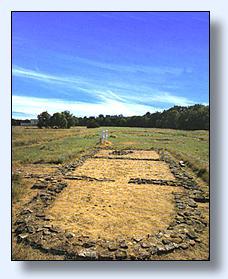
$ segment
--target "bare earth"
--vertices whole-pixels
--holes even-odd
[[[174,217],[174,205],[172,192],[182,190],[178,187],[165,187],[154,185],[146,185],[128,184],[129,179],[133,177],[171,180],[175,179],[166,163],[159,161],[127,160],[121,159],[90,158],[84,164],[76,169],[72,174],[76,176],[87,176],[100,179],[105,178],[116,180],[113,182],[85,181],[69,181],[67,189],[57,198],[53,206],[47,210],[47,214],[52,217],[52,224],[73,232],[77,235],[86,235],[96,239],[100,237],[111,239],[121,236],[123,237],[142,236],[149,234],[153,234],[165,228]],[[151,159],[158,159],[159,157],[157,153],[153,151],[136,151],[123,156],[130,158]],[[101,150],[95,157],[109,156],[110,150]],[[117,157],[116,155],[110,155]]]

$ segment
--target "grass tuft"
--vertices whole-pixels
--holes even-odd
[[[20,174],[13,174],[12,177],[12,195],[13,201],[18,201],[24,194],[24,190],[22,186],[22,179]]]

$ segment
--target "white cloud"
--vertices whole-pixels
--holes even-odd
[[[193,101],[186,98],[187,97],[177,96],[173,95],[167,92],[155,91],[152,92],[152,94],[149,90],[147,95],[143,94],[138,96],[127,96],[128,99],[136,102],[155,103],[163,103],[171,105],[188,106],[195,104],[196,102]]]
[[[71,111],[76,115],[89,115],[108,114],[141,115],[148,111],[152,112],[154,111],[161,110],[158,105],[159,103],[171,106],[175,105],[186,106],[192,105],[197,102],[192,101],[185,97],[172,95],[168,92],[163,92],[156,89],[141,85],[136,88],[134,85],[122,83],[104,84],[102,86],[92,81],[80,77],[68,76],[61,76],[48,74],[14,66],[13,71],[13,75],[25,78],[34,79],[47,84],[53,83],[57,86],[58,92],[63,91],[63,95],[70,99],[75,98],[74,92],[79,90],[88,94],[91,99],[91,103],[76,101],[76,102],[64,100],[43,98],[35,98],[23,96],[13,96],[13,110],[31,114],[31,112],[38,114],[46,109],[51,113],[67,109]],[[93,99],[99,100],[99,103],[92,102]],[[70,87],[70,91],[64,90]],[[156,104],[159,108],[154,108]],[[154,107],[150,105],[154,103]]]
[[[106,98],[103,103],[95,103],[73,102],[68,102],[63,100],[55,99],[36,98],[32,97],[20,96],[13,96],[12,99],[13,111],[16,111],[31,114],[31,111],[35,116],[44,111],[48,111],[51,115],[55,112],[60,112],[66,110],[71,111],[74,115],[79,116],[97,116],[100,114],[108,114],[113,115],[118,114],[122,114],[126,116],[137,115],[142,115],[149,111],[154,112],[160,110],[156,108],[144,105],[136,104],[130,104],[124,103],[120,101]]]
[[[166,103],[174,105],[187,106],[195,104],[196,103],[190,100],[185,97],[172,95],[170,93],[164,92],[165,93],[161,93],[151,98],[151,100],[155,102],[159,102]]]

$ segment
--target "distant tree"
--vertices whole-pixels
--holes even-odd
[[[73,115],[74,122],[74,126],[79,126],[79,118],[78,118],[74,116]]]
[[[99,127],[98,121],[97,123],[95,119],[89,119],[87,122],[87,128],[95,128]]]
[[[46,111],[43,112],[37,116],[38,120],[37,126],[40,128],[45,127],[45,128],[49,127],[50,122],[49,124],[50,118],[51,117],[50,114]]]
[[[64,114],[62,113],[55,113],[51,116],[50,121],[50,126],[54,128],[54,127],[61,128],[67,128],[67,121]]]
[[[66,111],[62,112],[62,113],[65,117],[67,121],[67,128],[71,128],[69,127],[75,126],[75,119],[73,115],[68,111]]]
[[[38,117],[38,127],[48,127],[69,128],[74,125],[81,126],[86,126],[89,128],[93,128],[101,126],[133,127],[167,128],[176,129],[195,130],[204,129],[209,130],[209,106],[199,105],[201,104],[197,104],[192,106],[187,107],[181,106],[175,106],[169,109],[162,112],[158,112],[152,113],[148,112],[142,116],[137,116],[125,117],[122,115],[105,115],[101,114],[97,117],[92,116],[90,117],[76,117],[72,115],[69,111],[65,111],[61,113],[55,113],[52,117],[46,112],[42,112]],[[22,122],[27,120],[20,120],[20,122],[12,119],[12,125],[16,125]]]
[[[23,120],[16,119],[12,119],[11,122],[12,126],[20,126],[21,125],[21,121]]]

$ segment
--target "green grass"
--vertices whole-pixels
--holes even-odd
[[[13,162],[17,161],[21,163],[63,163],[72,159],[83,153],[85,153],[93,148],[99,140],[99,136],[96,132],[79,127],[81,128],[66,129],[68,130],[56,129],[57,130],[49,129],[23,129],[19,132],[16,128],[15,135],[13,130]],[[32,140],[37,142],[35,144],[31,144]],[[23,138],[25,141],[24,143],[19,145],[22,141]]]
[[[167,150],[179,160],[184,160],[192,170],[206,181],[208,181],[209,159],[209,146],[208,131],[187,131],[167,129],[139,128],[111,127],[103,127],[92,129],[88,129],[84,127],[77,127],[69,129],[42,129],[19,127],[13,127],[13,161],[21,163],[33,163],[37,162],[46,163],[62,163],[73,160],[85,154],[89,151],[96,147],[99,141],[99,137],[101,133],[102,129],[109,129],[109,139],[112,143],[112,148],[117,149],[127,149],[129,148],[140,149],[163,148]]]
[[[184,131],[168,129],[130,128],[115,128],[111,127],[110,130],[111,138],[113,144],[113,148],[118,149],[125,149],[132,148],[139,149],[162,148],[167,150],[179,160],[184,160],[189,167],[196,173],[206,181],[208,181],[209,159],[209,146],[208,131]]]

